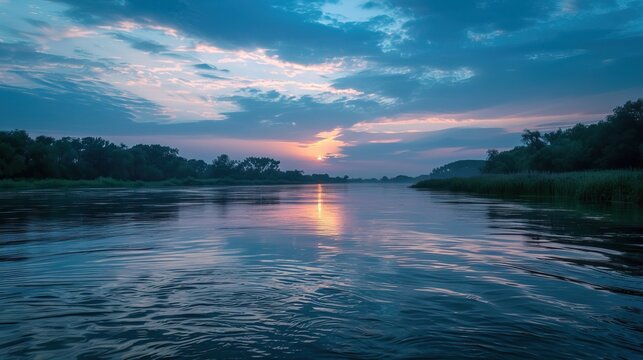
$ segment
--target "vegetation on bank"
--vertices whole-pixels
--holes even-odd
[[[208,163],[202,160],[188,159],[179,156],[178,149],[160,145],[137,145],[130,147],[123,144],[119,145],[98,137],[73,138],[67,137],[56,139],[46,136],[31,138],[25,130],[9,131],[0,131],[0,189],[60,188],[81,187],[191,186],[289,184],[365,182],[398,183],[412,183],[425,179],[427,175],[414,177],[400,175],[395,177],[367,178],[332,177],[327,174],[305,174],[300,170],[280,170],[280,161],[267,157],[249,157],[243,160],[234,160],[224,153]]]
[[[643,171],[615,170],[600,171],[571,172],[561,173],[530,173],[508,174],[491,174],[466,178],[432,179],[421,181],[411,187],[422,189],[441,190],[508,197],[526,197],[571,200],[588,203],[608,203],[615,202],[643,204]]]
[[[21,187],[31,187],[50,184],[55,187],[95,185],[108,186],[154,183],[159,184],[195,184],[320,183],[347,182],[349,177],[332,177],[326,174],[316,174],[306,175],[300,170],[280,170],[280,161],[266,157],[249,157],[243,160],[233,160],[224,154],[217,157],[209,164],[202,160],[187,159],[180,156],[177,149],[160,145],[138,145],[131,147],[122,144],[118,145],[103,139],[94,137],[76,138],[67,137],[56,139],[46,136],[39,136],[33,139],[23,130],[0,131],[0,187],[10,188]]]
[[[586,202],[600,203],[621,202],[643,204],[643,169],[643,136],[643,98],[636,101],[630,101],[619,107],[603,121],[589,125],[578,124],[566,130],[559,129],[542,135],[539,131],[525,130],[522,136],[523,145],[504,152],[489,149],[487,161],[482,168],[482,175],[465,178],[449,171],[452,163],[436,169],[432,172],[442,176],[416,183],[413,187],[420,188],[466,192],[480,194],[513,197],[527,196],[541,198],[565,199]]]
[[[127,188],[150,187],[194,186],[222,186],[263,185],[276,185],[297,184],[320,183],[320,181],[311,180],[307,181],[292,181],[276,179],[258,179],[254,180],[248,179],[243,180],[227,178],[209,179],[200,179],[190,178],[172,179],[156,181],[141,181],[121,180],[101,177],[96,179],[86,180],[50,179],[0,179],[0,190],[54,189],[75,188]],[[323,183],[334,183],[331,181],[327,181]]]
[[[565,130],[559,129],[555,131],[542,134],[538,131],[525,130],[522,136],[523,145],[508,151],[500,152],[493,149],[488,151],[488,159],[483,171],[489,173],[517,173],[531,171],[554,172],[562,172],[592,170],[625,169],[643,169],[643,98],[636,101],[629,101],[622,106],[618,107],[603,121],[590,125],[578,124],[571,128]]]

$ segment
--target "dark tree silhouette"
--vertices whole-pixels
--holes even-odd
[[[526,130],[522,135],[523,146],[519,146],[509,151],[499,152],[495,150],[489,150],[487,162],[484,171],[492,173],[509,173],[525,171],[538,171],[557,172],[599,169],[614,169],[643,168],[643,98],[636,101],[629,101],[622,106],[618,107],[603,121],[589,125],[578,124],[566,130],[560,129],[541,135],[539,131]]]
[[[33,140],[24,130],[0,131],[0,179],[39,179],[52,178],[76,180],[81,179],[95,179],[101,177],[113,178],[118,180],[151,181],[192,178],[197,179],[262,180],[293,182],[346,182],[349,178],[331,177],[325,174],[304,175],[302,170],[280,171],[280,161],[267,157],[249,157],[241,161],[233,160],[226,154],[219,155],[209,164],[202,160],[186,159],[180,156],[178,149],[160,145],[136,145],[130,148],[122,144],[118,145],[101,138],[87,137],[81,139],[66,137],[59,139],[40,135]]]

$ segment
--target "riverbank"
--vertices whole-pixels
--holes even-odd
[[[411,187],[421,189],[441,190],[507,197],[529,197],[572,200],[587,203],[631,203],[643,205],[643,171],[637,170],[611,170],[607,171],[598,171],[553,173],[490,174],[467,178],[431,179],[416,183]]]
[[[226,178],[212,179],[197,179],[193,178],[177,179],[171,179],[159,181],[135,181],[119,180],[111,178],[98,178],[90,180],[45,179],[6,179],[0,180],[0,190],[18,190],[41,189],[72,188],[130,188],[153,187],[192,186],[210,186],[275,185],[301,184],[318,183],[316,182],[304,182],[281,180],[261,179],[263,180],[243,180]]]

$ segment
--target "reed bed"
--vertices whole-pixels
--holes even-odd
[[[422,189],[442,190],[509,197],[530,197],[574,200],[587,203],[610,203],[615,202],[643,204],[643,170],[607,170],[603,171],[569,172],[565,173],[546,173],[486,174],[481,176],[466,178],[434,179],[425,180],[412,185],[412,187]]]

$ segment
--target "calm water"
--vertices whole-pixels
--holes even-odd
[[[413,190],[400,185],[368,185],[358,184],[190,189],[0,192],[0,358],[278,358],[517,358],[636,359],[643,355],[643,221],[634,211],[618,213],[511,202]]]

